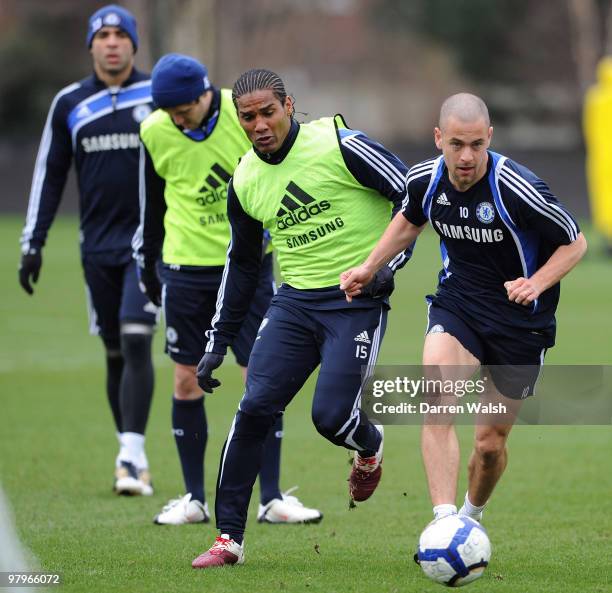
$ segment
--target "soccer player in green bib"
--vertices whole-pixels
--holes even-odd
[[[140,191],[141,203],[141,225],[134,238],[133,246],[139,264],[142,287],[153,303],[163,305],[166,322],[166,351],[175,364],[172,425],[187,493],[169,502],[155,518],[155,523],[163,525],[209,522],[209,513],[205,498],[203,468],[208,429],[203,396],[195,375],[196,364],[204,352],[204,332],[209,326],[214,313],[230,236],[226,210],[227,184],[240,158],[250,146],[239,124],[229,90],[216,88],[210,84],[205,66],[193,58],[179,54],[167,54],[158,61],[152,72],[151,94],[158,109],[142,122],[140,134],[142,142]],[[306,507],[295,497],[280,492],[279,481],[282,422],[280,416],[267,433],[264,462],[260,471],[261,501],[258,516],[260,523],[304,523],[321,521],[319,510]],[[256,249],[261,264],[245,321],[232,344],[232,349],[244,373],[257,332],[274,291],[271,249],[266,241],[260,241]],[[158,277],[157,264],[161,251],[163,288]]]
[[[241,160],[228,187],[227,205],[232,237],[206,351],[198,367],[198,383],[208,393],[220,384],[211,374],[222,362],[227,349],[240,329],[257,286],[261,261],[258,248],[266,231],[270,233],[284,280],[263,319],[248,364],[246,389],[223,449],[217,486],[216,519],[220,535],[211,548],[192,562],[194,569],[243,563],[243,538],[251,492],[261,462],[266,433],[316,368],[320,366],[312,407],[312,419],[319,433],[336,445],[355,451],[348,492],[354,501],[364,501],[372,495],[382,475],[383,428],[372,424],[361,410],[362,365],[374,365],[385,329],[389,296],[393,287],[393,272],[407,260],[409,251],[399,253],[376,277],[359,298],[348,304],[338,286],[339,273],[366,255],[401,204],[405,194],[406,166],[394,155],[362,133],[347,128],[339,115],[300,125],[293,117],[294,107],[281,79],[269,70],[250,70],[240,77],[232,90],[239,121],[253,146]]]

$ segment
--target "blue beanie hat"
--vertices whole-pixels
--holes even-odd
[[[207,68],[197,60],[186,55],[171,53],[163,56],[155,65],[151,74],[151,86],[152,98],[157,107],[164,108],[185,104],[194,101],[212,86],[209,81]]]
[[[90,17],[87,35],[87,46],[91,48],[93,37],[99,30],[105,26],[109,26],[118,27],[127,33],[131,40],[136,52],[138,45],[137,24],[134,15],[126,9],[117,5],[112,4],[103,7],[97,11]]]

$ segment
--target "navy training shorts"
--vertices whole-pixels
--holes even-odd
[[[103,265],[84,255],[82,261],[87,293],[90,333],[100,336],[108,347],[119,348],[120,338],[120,327],[122,323],[133,322],[154,326],[156,323],[158,310],[139,289],[136,262],[130,258],[128,262],[120,265]]]
[[[207,342],[205,332],[210,329],[211,321],[216,311],[218,288],[177,285],[167,281],[163,288],[163,307],[166,324],[166,352],[175,363],[192,366],[197,365],[204,353]],[[241,366],[246,367],[259,328],[275,291],[272,256],[268,255],[263,261],[258,286],[247,315],[238,335],[231,346],[237,362]]]
[[[472,319],[468,321],[451,311],[433,304],[429,308],[426,334],[435,333],[447,333],[453,336],[488,369],[498,391],[506,397],[513,399],[523,399],[534,394],[535,386],[539,376],[549,342],[545,336],[526,330],[507,331],[507,329],[495,328]]]

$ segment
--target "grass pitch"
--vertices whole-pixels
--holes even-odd
[[[76,219],[58,218],[44,253],[44,264],[34,297],[29,297],[17,286],[18,238],[22,220],[6,216],[0,223],[0,270],[4,288],[0,308],[0,404],[0,480],[13,507],[18,531],[44,570],[62,572],[65,592],[228,592],[300,591],[330,593],[441,591],[440,587],[426,580],[412,560],[416,542],[431,513],[420,456],[418,427],[389,427],[386,434],[385,475],[373,499],[349,512],[346,481],[349,469],[347,452],[328,444],[310,425],[311,380],[286,413],[282,486],[301,485],[298,494],[306,504],[321,508],[326,518],[318,526],[270,526],[255,523],[258,489],[254,494],[246,537],[246,564],[242,567],[205,572],[191,570],[190,560],[210,545],[216,533],[213,526],[159,527],[151,519],[166,501],[184,491],[170,429],[171,365],[163,353],[162,331],[155,342],[156,390],[147,436],[147,447],[156,491],[152,498],[118,498],[110,492],[117,444],[104,392],[103,350],[99,339],[87,335],[85,297],[78,257]],[[612,592],[612,432],[609,426],[594,427],[516,427],[510,439],[510,464],[485,514],[485,524],[493,544],[493,559],[484,577],[470,587],[476,592]],[[557,344],[546,360],[556,364],[612,364],[611,264],[593,248],[587,258],[563,283]],[[400,274],[380,363],[419,363],[425,319],[424,295],[434,288],[439,262],[433,232],[420,238],[413,260]],[[210,428],[206,472],[208,500],[213,501],[219,454],[242,389],[238,367],[226,363],[219,373],[224,385],[206,402]],[[464,468],[471,441],[470,427],[459,428]],[[463,474],[458,496],[466,491]]]

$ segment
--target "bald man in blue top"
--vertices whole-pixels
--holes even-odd
[[[586,251],[586,241],[576,222],[543,181],[525,167],[489,149],[493,131],[485,102],[473,95],[464,93],[451,96],[442,106],[434,141],[443,154],[411,167],[407,177],[407,192],[402,211],[395,217],[364,264],[341,274],[342,287],[349,299],[359,294],[375,272],[403,248],[413,242],[428,222],[439,236],[442,264],[436,294],[428,296],[428,325],[422,361],[426,368],[438,368],[441,374],[455,372],[451,379],[467,379],[482,365],[489,365],[491,396],[502,397],[509,413],[498,422],[486,422],[475,426],[475,445],[468,465],[469,485],[460,513],[480,521],[482,512],[507,464],[506,443],[522,399],[531,396],[547,349],[554,345],[556,324],[555,313],[559,297],[559,282],[578,262]],[[459,447],[453,423],[424,423],[422,435],[422,450],[435,518],[458,512],[455,503],[459,466]]]

